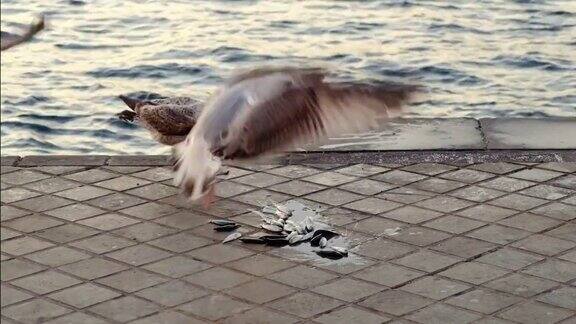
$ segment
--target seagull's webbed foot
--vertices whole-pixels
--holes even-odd
[[[136,113],[132,111],[128,110],[125,110],[121,112],[116,115],[123,121],[128,122],[134,122],[134,121],[136,117]]]

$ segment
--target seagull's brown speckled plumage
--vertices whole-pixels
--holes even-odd
[[[125,96],[119,96],[128,105],[131,110],[126,110],[117,115],[123,120],[128,121],[135,121],[147,129],[152,135],[154,139],[163,144],[168,145],[174,145],[184,140],[196,122],[201,110],[201,103],[193,98],[185,97],[178,97],[162,99],[144,100],[133,99]]]
[[[14,34],[2,31],[0,41],[0,50],[3,51],[20,44],[28,41],[32,39],[32,37],[42,30],[45,26],[44,17],[40,16],[39,20],[35,23],[31,25],[21,34]]]

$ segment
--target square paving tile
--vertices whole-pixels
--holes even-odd
[[[576,310],[576,288],[572,287],[561,287],[563,288],[556,289],[545,294],[539,297],[538,296],[538,300],[545,303],[569,309]]]
[[[518,213],[517,211],[510,209],[488,205],[476,205],[476,206],[456,212],[456,214],[473,219],[480,221],[492,222],[497,221]]]
[[[307,195],[305,198],[315,201],[330,205],[337,206],[349,203],[363,198],[363,196],[355,194],[345,191],[337,189],[329,189],[327,190],[321,191]]]
[[[10,204],[11,203],[39,196],[42,194],[40,193],[31,191],[26,189],[20,188],[9,188],[9,189],[1,191],[0,195],[0,199],[2,203]]]
[[[146,199],[151,200],[155,200],[175,195],[180,193],[180,189],[176,188],[162,184],[155,183],[150,185],[142,186],[129,190],[125,191],[126,193]]]
[[[130,296],[127,296],[116,299],[107,301],[89,308],[90,311],[102,316],[116,321],[125,322],[149,315],[159,310],[159,306],[141,299]]]
[[[268,187],[268,189],[276,191],[282,193],[289,194],[295,196],[302,196],[308,194],[327,188],[327,187],[312,183],[298,180],[294,180],[290,181],[281,183]]]
[[[498,246],[496,244],[478,240],[464,237],[454,237],[438,244],[431,248],[434,250],[457,256],[464,258],[468,258],[476,256],[486,252]]]
[[[242,313],[233,315],[224,320],[223,323],[230,324],[241,324],[264,323],[285,324],[289,324],[294,323],[298,321],[297,319],[262,308],[254,308]]]
[[[341,305],[343,303],[333,298],[324,297],[306,292],[301,292],[276,301],[269,304],[269,306],[280,311],[304,318],[309,318],[318,314],[324,313]]]
[[[266,190],[258,190],[252,191],[247,193],[236,196],[231,199],[237,201],[251,205],[261,207],[266,204],[272,201],[277,202],[282,202],[290,199],[292,197],[287,195],[277,192]],[[245,212],[245,209],[241,211]],[[233,216],[232,214],[227,216]]]
[[[61,226],[55,227],[36,232],[36,235],[43,238],[48,240],[53,241],[60,243],[65,243],[73,241],[92,236],[100,232],[85,226],[81,226],[74,224],[66,224]]]
[[[508,244],[514,242],[531,235],[531,233],[515,228],[509,227],[493,224],[476,230],[465,235],[467,236],[494,243],[501,244]]]
[[[534,182],[506,177],[498,177],[498,178],[487,181],[478,185],[480,186],[502,191],[510,192],[514,192],[536,185]]]
[[[3,223],[2,225],[25,233],[30,233],[41,230],[57,226],[63,224],[63,222],[53,218],[47,216],[36,214],[22,217],[12,220]]]
[[[387,183],[400,185],[404,185],[428,178],[426,176],[410,172],[399,170],[394,170],[371,177],[372,179],[382,181]]]
[[[450,266],[461,261],[461,259],[456,257],[444,255],[427,250],[422,250],[415,253],[410,254],[399,259],[392,261],[393,263],[401,265],[415,269],[427,272],[433,272]]]
[[[345,167],[335,170],[336,172],[348,175],[360,177],[367,177],[390,170],[384,167],[367,164],[356,164],[354,165]]]
[[[465,323],[469,323],[482,317],[480,315],[443,304],[437,304],[425,308],[416,312],[406,317],[408,319],[421,323],[430,323],[447,324],[452,323],[456,324]]]
[[[146,185],[150,183],[149,181],[143,179],[127,176],[123,176],[116,178],[95,183],[94,185],[98,186],[112,190],[119,191],[123,191],[134,188]]]
[[[193,314],[200,317],[205,318],[213,322],[232,315],[243,312],[251,308],[251,305],[220,295],[210,295],[177,307],[181,310],[187,313]]]
[[[101,197],[91,200],[87,201],[87,203],[93,206],[105,209],[114,211],[126,208],[146,202],[145,200],[132,196],[120,193],[113,194]]]
[[[143,245],[136,245],[106,254],[108,257],[130,264],[138,266],[156,261],[162,259],[166,258],[172,255],[171,253],[152,247]]]
[[[154,224],[152,223],[147,222],[143,223],[140,223],[115,230],[113,233],[137,242],[144,242],[163,237],[177,232],[177,230],[169,227]]]
[[[180,212],[154,220],[154,222],[164,225],[172,227],[180,230],[194,228],[206,224],[210,221],[211,217],[204,216],[198,213],[184,211]]]
[[[155,167],[157,168],[153,168],[143,171],[132,174],[132,176],[133,176],[146,179],[151,181],[155,181],[157,182],[167,180],[172,178],[172,173],[170,169],[159,167]]]
[[[19,217],[30,214],[31,212],[9,206],[4,205],[0,207],[0,214],[1,220],[2,222]]]
[[[497,250],[491,253],[484,255],[477,259],[478,262],[485,263],[513,270],[518,270],[536,262],[544,260],[544,257],[534,254],[530,253],[526,253],[516,249],[505,247],[505,248]]]
[[[9,305],[22,301],[29,299],[33,297],[33,295],[11,287],[7,285],[2,284],[1,289],[2,293],[0,294],[0,298],[1,302],[0,303],[2,308]]]
[[[514,273],[508,276],[494,280],[484,284],[484,286],[497,290],[520,296],[528,298],[558,286],[558,283],[553,281],[518,273]]]
[[[571,248],[576,247],[576,243],[569,241],[548,236],[544,235],[535,234],[516,243],[511,245],[520,249],[546,255],[554,255],[567,250]]]
[[[131,269],[114,274],[96,281],[101,284],[125,292],[133,292],[152,286],[168,281],[164,278],[138,269]]]
[[[361,255],[383,260],[395,258],[414,252],[417,249],[408,245],[380,238],[361,244],[356,252]]]
[[[383,312],[399,316],[409,313],[433,303],[433,300],[399,290],[387,290],[370,297],[359,303],[362,306],[377,310]]]
[[[38,273],[22,278],[11,281],[11,284],[18,287],[23,288],[38,294],[44,294],[80,283],[81,281],[69,276],[50,270]]]
[[[283,177],[264,173],[254,173],[234,179],[234,181],[239,183],[256,187],[262,188],[277,184],[283,182],[288,181],[288,179]]]
[[[119,212],[142,219],[149,220],[175,213],[179,210],[169,205],[154,203],[156,202],[151,202],[120,210]]]
[[[11,184],[17,185],[21,185],[32,182],[37,181],[51,177],[42,173],[23,169],[25,170],[20,170],[7,174],[2,175],[2,181]]]
[[[49,295],[49,297],[53,299],[80,309],[91,306],[104,301],[121,296],[122,295],[109,289],[89,283],[84,283],[84,284],[69,288],[63,290]]]
[[[326,172],[306,177],[301,180],[303,180],[326,186],[334,186],[341,185],[345,183],[351,182],[358,179],[357,177],[346,175],[340,173],[334,172]]]
[[[500,191],[492,189],[476,186],[472,186],[456,190],[450,193],[450,195],[455,197],[469,200],[477,202],[485,202],[502,196],[507,193]]]
[[[396,221],[378,217],[369,217],[358,222],[351,224],[346,227],[355,231],[359,231],[365,233],[373,234],[379,236],[388,233],[394,233],[395,236],[401,227],[405,227],[405,224]]]
[[[261,276],[268,275],[275,272],[289,268],[296,264],[280,258],[272,257],[262,254],[258,254],[228,264],[228,268],[229,267],[257,276]]]
[[[481,289],[477,289],[449,299],[446,303],[486,314],[490,314],[514,304],[521,302],[522,298],[511,296],[491,290]]]
[[[550,181],[550,184],[560,187],[576,190],[576,176],[574,175],[567,175],[560,177]]]
[[[385,289],[385,287],[368,283],[361,281],[348,278],[343,278],[312,289],[314,292],[348,302],[353,302],[372,295]]]
[[[433,198],[415,203],[415,205],[426,208],[441,212],[450,213],[474,205],[474,203],[466,201],[461,199],[445,196],[440,196]]]
[[[442,232],[431,229],[424,227],[414,226],[407,228],[403,229],[396,235],[392,236],[393,239],[399,241],[406,243],[419,246],[427,246],[446,239],[450,237],[450,235]]]
[[[459,234],[470,231],[482,226],[486,225],[486,223],[462,217],[447,215],[448,216],[441,217],[423,224],[423,226],[439,230],[450,233]]]
[[[500,224],[517,228],[532,232],[540,232],[544,230],[561,224],[563,222],[547,217],[540,216],[529,213],[523,213],[499,221]]]
[[[368,324],[378,324],[386,322],[390,320],[388,317],[364,310],[356,307],[348,306],[349,307],[342,308],[323,315],[316,319],[315,318],[315,322],[326,324],[345,324],[349,323]]]
[[[70,313],[52,320],[44,323],[49,324],[71,324],[75,323],[92,324],[107,324],[108,321],[84,313],[78,312],[73,312],[75,313]]]
[[[206,247],[200,248],[188,253],[188,255],[201,260],[211,262],[216,264],[220,264],[240,259],[254,253],[250,251],[242,248],[230,246],[218,245],[212,245]]]
[[[541,198],[543,199],[554,200],[560,199],[574,193],[574,190],[559,187],[548,185],[536,185],[538,186],[531,187],[520,191],[520,193],[529,196]]]
[[[105,213],[106,211],[101,209],[86,205],[82,204],[73,204],[67,206],[55,209],[45,212],[45,214],[71,221],[75,221]]]
[[[2,252],[14,255],[22,255],[45,249],[54,245],[48,242],[31,237],[27,236],[24,236],[13,239],[5,241],[1,244],[0,249]]]
[[[230,181],[219,181],[215,188],[217,197],[227,198],[247,192],[251,191],[256,189],[256,188],[249,186],[237,183]]]
[[[508,273],[507,271],[493,266],[488,265],[475,262],[467,262],[456,265],[451,268],[444,271],[439,274],[450,278],[459,280],[477,285],[496,278],[501,277]]]
[[[367,179],[363,179],[358,181],[353,182],[342,185],[339,188],[355,193],[366,195],[374,195],[382,192],[388,190],[392,189],[397,186],[378,181]]]
[[[377,198],[366,198],[361,200],[360,200],[344,205],[344,207],[366,213],[373,214],[379,214],[402,206],[402,204],[398,203]]]
[[[64,246],[59,246],[53,248],[33,253],[26,256],[26,258],[31,260],[51,267],[55,267],[89,258],[90,258],[90,255]]]
[[[144,266],[145,269],[173,278],[178,278],[197,272],[205,270],[211,267],[211,266],[203,262],[189,258],[181,256],[177,256],[166,259]]]
[[[449,165],[435,163],[418,163],[420,164],[415,164],[408,166],[402,168],[402,170],[412,172],[433,176],[442,173],[456,169],[457,168]]]
[[[193,274],[183,279],[196,285],[204,287],[213,290],[219,290],[228,289],[233,287],[250,281],[254,279],[254,277],[240,272],[220,267],[217,267],[209,269]]]
[[[366,269],[354,274],[354,277],[373,282],[389,287],[393,287],[422,276],[424,274],[420,272],[386,263],[381,263],[379,265]]]
[[[549,279],[562,282],[567,282],[571,280],[576,279],[576,264],[558,260],[550,259],[541,263],[535,264],[524,270],[522,272],[543,278]]]
[[[152,315],[129,323],[133,324],[156,324],[160,323],[181,324],[205,324],[206,322],[200,320],[183,314],[182,313],[170,310],[165,311]]]
[[[459,293],[471,288],[471,286],[453,281],[431,276],[428,276],[410,283],[400,288],[402,290],[422,296],[437,300],[440,300]]]
[[[309,176],[320,173],[321,171],[303,166],[299,165],[290,165],[265,171],[268,173],[279,175],[284,177],[296,179],[297,178],[301,178],[307,176]]]
[[[505,174],[517,170],[524,168],[524,166],[505,162],[496,162],[494,163],[488,163],[476,164],[469,167],[469,168],[473,169],[492,173],[497,174]]]
[[[78,262],[62,266],[58,269],[79,277],[90,280],[110,275],[127,269],[127,267],[116,262],[106,260],[99,258],[94,258],[90,259],[84,260]]]
[[[445,193],[465,186],[465,184],[460,182],[443,179],[435,178],[430,178],[421,181],[410,184],[408,187],[431,192],[440,193]]]
[[[464,169],[460,169],[455,171],[443,174],[438,177],[468,183],[474,183],[488,179],[494,177],[494,175],[489,173],[476,170]]]
[[[515,306],[499,314],[498,317],[511,320],[522,323],[533,324],[555,323],[574,314],[571,311],[536,302],[530,302]]]
[[[0,276],[2,281],[8,281],[34,273],[41,271],[46,267],[27,261],[16,259],[11,259],[0,262]]]
[[[401,188],[394,189],[378,194],[376,197],[387,200],[401,203],[405,204],[409,204],[424,200],[435,196],[435,194],[433,193],[406,187],[399,187]]]
[[[89,251],[99,254],[110,252],[116,250],[136,244],[136,243],[130,240],[120,237],[107,234],[101,234],[94,236],[78,241],[69,244],[75,247]]]
[[[563,175],[563,173],[549,170],[537,169],[523,169],[525,170],[518,171],[508,175],[509,177],[538,182],[543,182]]]
[[[20,322],[27,323],[37,323],[44,321],[72,312],[72,309],[63,307],[55,303],[40,299],[33,299],[33,300],[7,307],[2,309],[2,315]]]
[[[547,235],[571,241],[576,242],[576,223],[568,223],[563,225],[545,233]]]
[[[172,307],[207,295],[210,293],[203,289],[195,287],[182,281],[176,280],[158,285],[153,287],[147,288],[136,293],[137,296],[144,298],[162,305]]]
[[[490,202],[490,204],[498,206],[521,211],[525,211],[534,208],[543,204],[547,203],[547,201],[543,199],[532,197],[516,194],[510,194],[510,195],[495,199]]]
[[[120,175],[110,172],[99,169],[91,169],[89,170],[83,171],[64,176],[67,177],[66,178],[85,183],[92,183],[109,179],[116,177]]]
[[[85,185],[87,186],[82,186],[62,191],[55,193],[55,195],[66,198],[78,201],[84,201],[88,200],[107,195],[112,193],[112,191],[106,189]]]
[[[266,276],[270,279],[295,287],[302,289],[306,289],[320,285],[337,277],[337,276],[325,271],[304,265],[302,265],[282,271]]]
[[[100,230],[107,231],[126,226],[134,224],[140,222],[132,218],[127,217],[117,214],[105,214],[102,215],[86,219],[76,222],[80,224],[95,228]]]
[[[18,201],[12,204],[13,206],[18,207],[32,211],[37,212],[42,212],[46,211],[74,203],[67,199],[51,196],[46,195],[33,198]]]
[[[408,223],[416,224],[436,218],[444,215],[441,213],[413,206],[406,206],[381,214],[380,216]]]
[[[250,282],[242,284],[228,290],[227,294],[255,303],[261,304],[272,301],[290,294],[296,291],[288,286],[280,284],[270,280],[260,278]]]
[[[574,211],[574,206],[569,205],[560,203],[552,203],[547,205],[539,207],[530,212],[538,215],[551,217],[557,219],[566,221],[576,219],[576,214]]]

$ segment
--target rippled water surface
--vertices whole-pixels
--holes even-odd
[[[117,95],[146,91],[168,96],[185,95],[206,98],[233,69],[262,64],[296,64],[319,65],[334,69],[341,79],[413,79],[430,87],[429,95],[412,107],[412,115],[426,117],[512,117],[575,116],[576,105],[576,1],[565,0],[405,1],[288,1],[149,1],[77,0],[31,1],[2,0],[2,30],[11,29],[44,11],[51,26],[33,42],[2,53],[1,86],[2,134],[2,154],[107,154],[166,153],[168,149],[154,143],[142,129],[121,122],[113,115],[124,108]]]

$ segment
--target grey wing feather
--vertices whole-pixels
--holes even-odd
[[[3,51],[12,47],[30,40],[36,34],[41,31],[45,27],[44,18],[45,17],[41,16],[38,22],[35,23],[28,27],[28,29],[21,35],[17,35],[4,32],[1,33],[0,46],[0,50]]]

